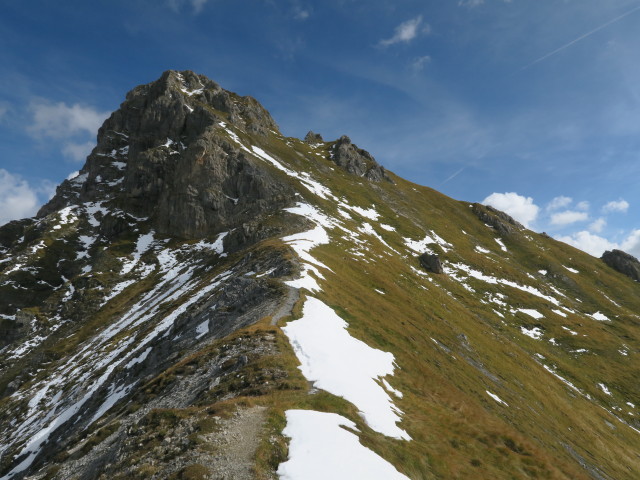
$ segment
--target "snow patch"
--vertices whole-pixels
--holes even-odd
[[[287,461],[279,465],[277,473],[281,480],[352,480],[356,479],[379,480],[409,480],[406,476],[398,472],[395,467],[361,444],[357,436],[343,427],[357,431],[356,424],[340,415],[309,410],[287,410],[286,415],[287,424],[282,433],[291,439],[289,446],[289,456]]]
[[[607,395],[611,396],[612,394],[606,385],[602,383],[598,383],[597,386]]]
[[[543,332],[539,327],[535,327],[531,329],[527,329],[526,327],[522,326],[521,325],[520,329],[522,333],[523,334],[532,338],[538,340],[543,336]]]
[[[598,311],[593,314],[588,314],[586,315],[597,321],[610,321],[610,319],[605,315]]]
[[[401,412],[395,407],[388,394],[377,381],[387,375],[392,375],[394,370],[394,356],[390,353],[375,349],[361,341],[350,336],[347,330],[348,324],[329,307],[319,300],[308,296],[303,308],[303,317],[289,323],[283,328],[301,364],[300,369],[307,379],[314,382],[314,386],[344,398],[353,403],[359,410],[364,419],[371,428],[388,436],[399,439],[410,440],[409,435],[397,426]]]
[[[486,390],[485,392],[494,400],[498,403],[508,407],[509,405],[504,401],[497,395],[490,392],[491,391]]]
[[[544,317],[541,313],[534,309],[518,309],[517,311],[524,313],[536,319],[539,319]]]

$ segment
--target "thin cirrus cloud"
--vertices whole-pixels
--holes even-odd
[[[420,56],[415,58],[411,63],[411,68],[414,72],[418,72],[424,70],[425,66],[431,62],[431,57],[428,55],[423,55],[425,56]]]
[[[423,19],[421,15],[416,17],[402,23],[395,28],[394,34],[390,38],[381,40],[379,43],[381,46],[385,47],[400,43],[409,43],[422,33],[430,33],[430,26],[427,24],[423,24]]]
[[[167,0],[167,5],[172,9],[177,12],[181,9],[183,5],[190,5],[193,11],[193,13],[197,14],[201,12],[204,6],[208,0]]]

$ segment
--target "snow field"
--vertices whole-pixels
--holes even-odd
[[[277,473],[281,480],[354,480],[358,479],[377,480],[409,480],[406,476],[400,473],[389,463],[360,443],[358,437],[344,428],[357,430],[353,422],[335,413],[327,413],[308,410],[288,410],[286,413],[287,425],[283,431],[284,435],[291,438],[289,449],[289,459],[278,467]]]
[[[394,370],[394,356],[390,353],[375,349],[350,336],[346,329],[348,325],[329,307],[319,300],[309,296],[304,305],[302,318],[288,323],[283,329],[288,338],[301,364],[300,369],[307,379],[314,382],[314,386],[346,399],[355,405],[368,425],[375,431],[397,439],[410,440],[409,435],[397,426],[401,412],[396,408],[388,394],[377,380],[387,375],[392,375]]]

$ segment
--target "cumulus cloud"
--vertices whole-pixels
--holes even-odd
[[[640,229],[635,229],[628,234],[620,243],[613,242],[601,236],[593,234],[587,231],[581,231],[569,236],[560,236],[555,239],[566,243],[582,250],[596,257],[600,257],[606,250],[619,249],[640,258]]]
[[[589,225],[589,230],[592,232],[596,233],[600,233],[606,225],[606,223],[607,223],[605,218],[600,217]]]
[[[585,211],[589,210],[590,206],[590,203],[587,201],[582,201],[578,203],[577,203],[575,207],[576,209],[580,210]]]
[[[554,225],[560,225],[560,226],[573,224],[574,223],[588,220],[588,213],[581,211],[566,210],[566,211],[555,213],[551,216],[551,224]]]
[[[561,208],[564,208],[571,204],[573,200],[571,197],[559,196],[552,199],[549,203],[546,208],[549,211],[557,210]]]
[[[100,112],[90,107],[77,104],[69,106],[63,102],[53,103],[46,101],[39,101],[31,103],[30,110],[33,116],[32,124],[28,128],[29,133],[37,137],[47,137],[59,139],[69,138],[79,134],[90,134],[95,135],[98,129],[105,119],[109,116],[109,112]]]
[[[622,199],[617,200],[619,201],[611,201],[602,207],[603,212],[609,213],[614,212],[626,212],[629,207],[629,203]]]
[[[532,197],[525,197],[513,192],[505,193],[493,193],[484,199],[481,203],[492,206],[508,214],[528,228],[536,219],[540,210],[538,206],[534,204]]]
[[[88,141],[84,143],[78,143],[70,142],[64,145],[62,149],[62,152],[66,157],[78,162],[85,160],[95,145],[94,141]]]
[[[605,238],[591,233],[587,231],[581,231],[569,236],[564,236],[556,237],[557,240],[566,243],[586,252],[596,257],[600,257],[605,250],[610,250],[618,247],[616,243],[611,242]]]
[[[635,229],[628,235],[626,239],[622,242],[621,247],[622,250],[635,256],[635,257],[640,258],[640,229]]]
[[[0,169],[0,226],[12,220],[28,217],[34,215],[39,205],[37,193],[26,181],[17,175],[13,175],[4,169]]]
[[[399,43],[409,43],[421,33],[429,33],[430,29],[429,25],[427,24],[422,25],[423,17],[420,15],[412,19],[406,21],[402,23],[395,28],[394,35],[388,39],[384,39],[379,42],[381,46],[388,46]]]

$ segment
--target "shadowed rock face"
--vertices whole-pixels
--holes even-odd
[[[640,281],[640,261],[631,255],[619,250],[614,249],[614,250],[605,252],[601,258],[608,266],[631,278],[636,281]]]
[[[215,82],[189,71],[183,72],[167,71],[157,81],[134,88],[119,109],[100,127],[97,144],[78,178],[63,182],[56,195],[37,215],[41,218],[72,203],[111,200],[120,210],[137,217],[148,217],[159,233],[185,238],[196,238],[214,234],[255,219],[268,212],[278,210],[292,202],[294,193],[292,188],[278,181],[263,164],[249,159],[235,143],[227,140],[221,122],[229,123],[249,133],[264,134],[271,130],[277,130],[277,126],[267,111],[252,97],[240,97],[219,87]],[[106,218],[102,220],[104,236],[115,235],[127,227],[116,218]]]
[[[442,263],[438,255],[426,253],[423,253],[419,258],[421,266],[427,270],[433,273],[440,274],[444,273]]]
[[[363,177],[371,181],[378,182],[384,180],[393,183],[383,167],[377,163],[373,156],[368,152],[359,148],[351,142],[350,138],[346,136],[342,136],[336,141],[331,150],[331,158],[336,164],[350,173],[357,176]]]
[[[506,235],[510,235],[520,230],[526,228],[507,214],[490,206],[474,203],[472,209],[473,213],[482,221],[486,224],[491,226],[497,230],[501,234]]]

